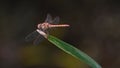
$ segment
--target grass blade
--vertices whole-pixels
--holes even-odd
[[[51,35],[48,35],[48,39],[47,37],[48,41],[49,41],[55,45],[59,48],[63,50],[65,52],[71,55],[84,62],[89,65],[93,68],[102,68],[99,64],[86,54],[73,46],[55,37]]]

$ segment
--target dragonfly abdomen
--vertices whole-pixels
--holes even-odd
[[[69,27],[69,25],[67,24],[62,24],[60,25],[49,25],[49,28],[56,27]]]

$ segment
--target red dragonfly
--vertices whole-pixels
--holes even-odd
[[[52,18],[50,14],[47,14],[47,16],[44,22],[37,25],[37,30],[36,30],[28,35],[25,39],[26,41],[33,41],[34,40],[34,42],[33,43],[34,45],[38,45],[44,39],[45,36],[42,35],[47,35],[48,34],[48,30],[49,28],[54,28],[54,27],[69,27],[69,25],[68,24],[58,24],[59,23],[59,17],[55,17],[53,21]],[[58,25],[57,25],[58,24]]]

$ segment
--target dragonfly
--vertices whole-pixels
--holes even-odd
[[[48,29],[56,27],[69,27],[69,25],[67,24],[58,24],[60,20],[60,18],[58,16],[53,19],[52,20],[52,16],[49,14],[47,14],[47,16],[44,22],[37,25],[37,29],[31,33],[27,36],[25,38],[26,41],[33,41],[34,46],[35,45],[37,45],[45,38],[47,38],[48,33]]]

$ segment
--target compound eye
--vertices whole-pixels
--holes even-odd
[[[37,28],[40,28],[41,26],[41,24],[39,24],[38,23]]]

